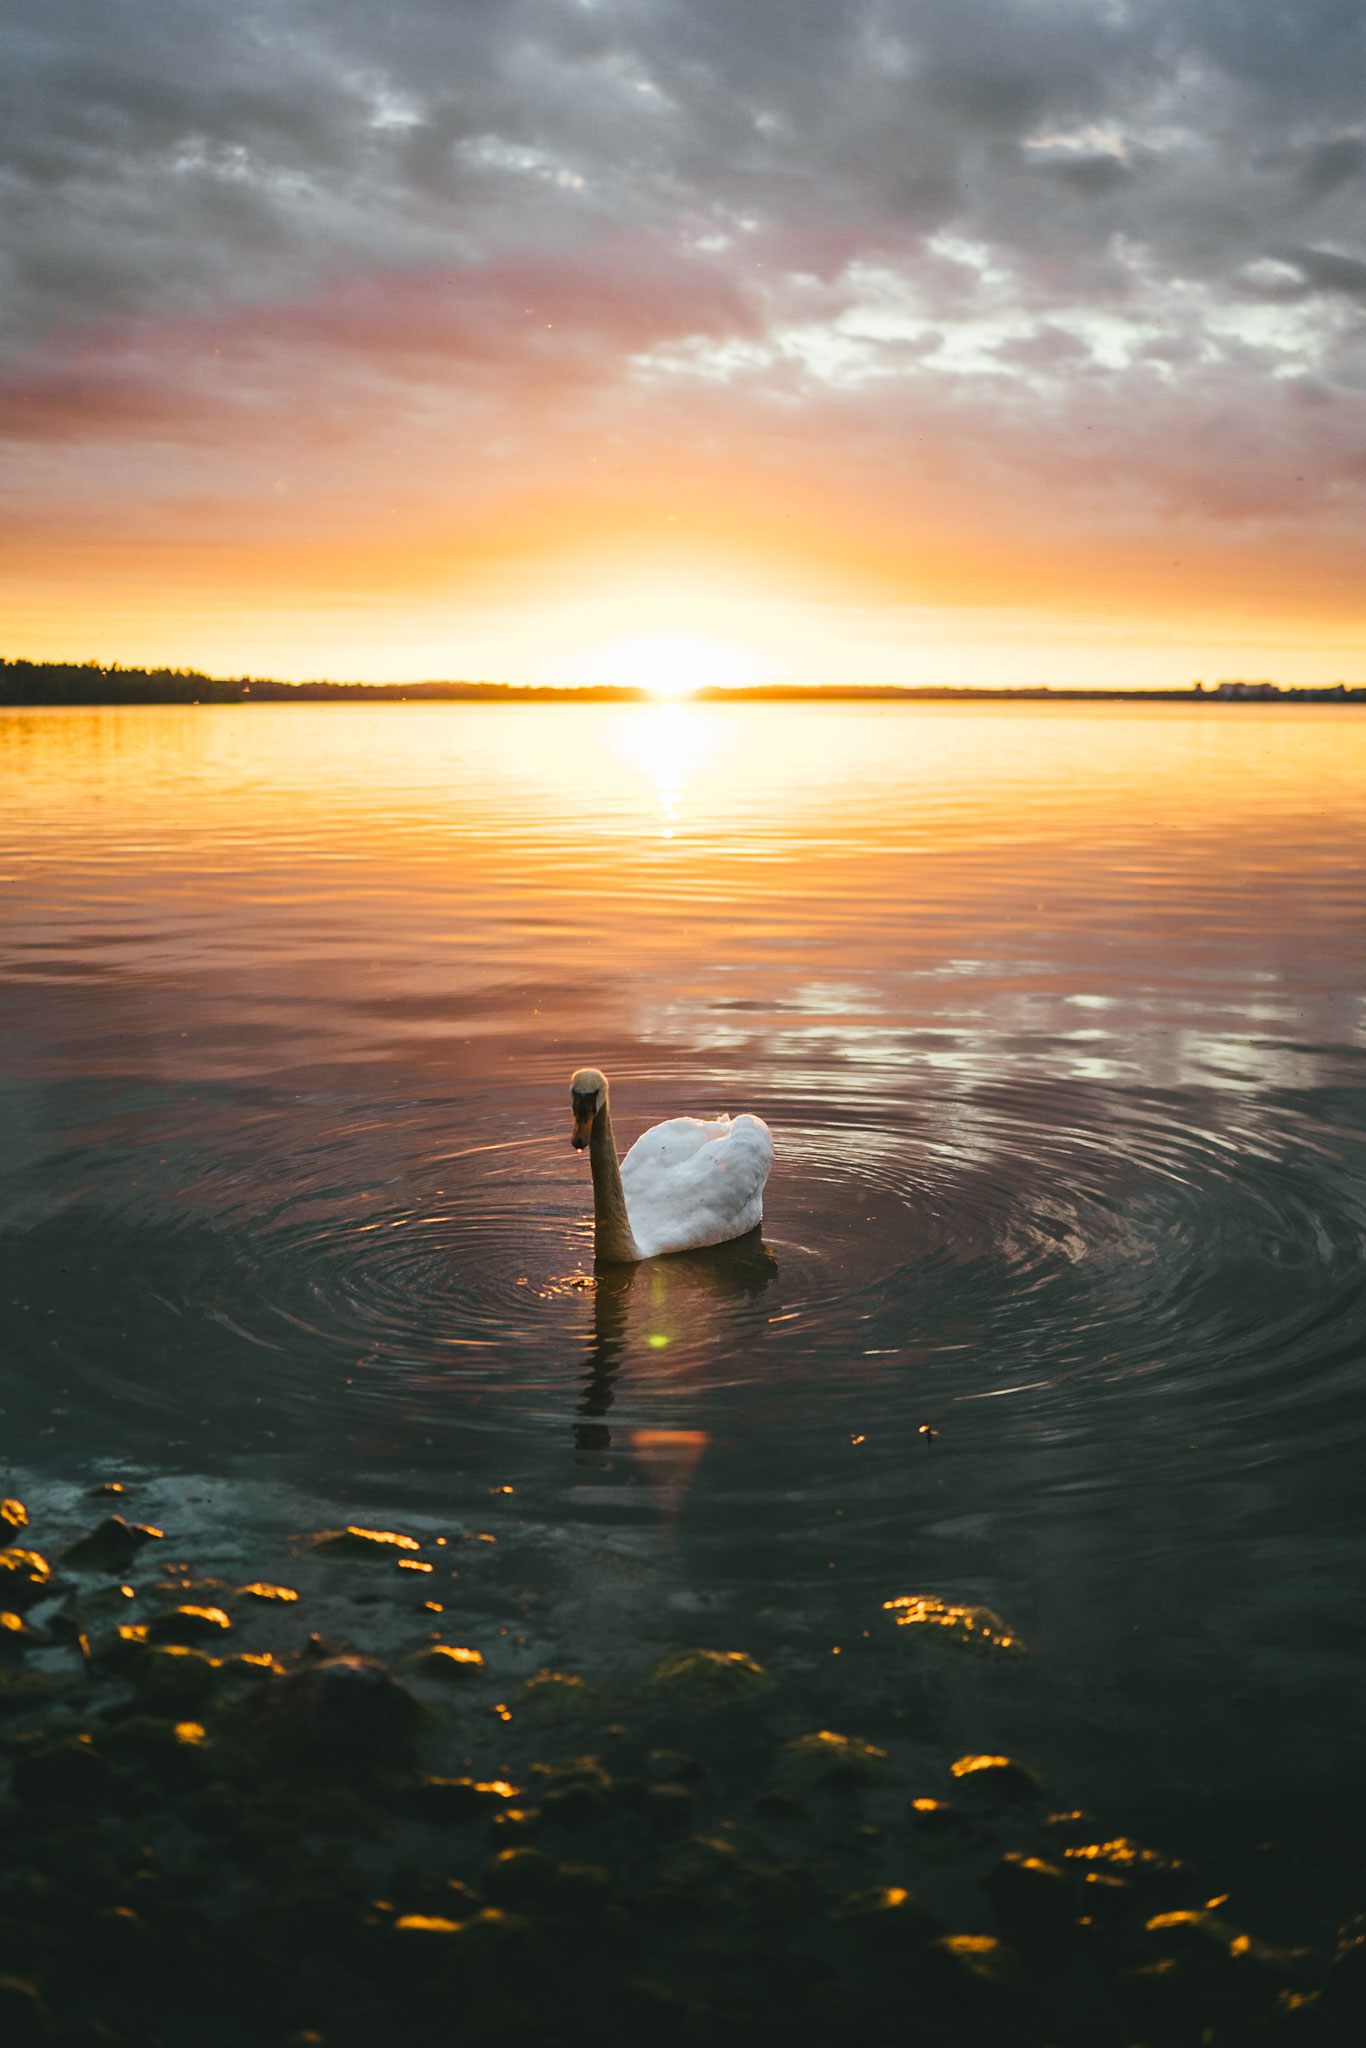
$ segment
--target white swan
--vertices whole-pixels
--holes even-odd
[[[764,1121],[750,1114],[707,1121],[691,1117],[673,1118],[644,1132],[619,1166],[610,1121],[607,1080],[599,1070],[585,1067],[571,1077],[575,1149],[589,1147],[594,1192],[595,1248],[598,1260],[626,1263],[726,1242],[747,1233],[761,1222],[763,1189],[773,1162],[773,1139]]]

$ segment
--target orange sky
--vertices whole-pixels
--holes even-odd
[[[624,680],[637,651],[688,641],[702,681],[1183,685],[1237,673],[1297,682],[1365,681],[1366,265],[1349,252],[1366,149],[1345,130],[1345,77],[1287,71],[1272,11],[1252,6],[1242,52],[1210,41],[1196,9],[1159,8],[1165,28],[1044,4],[1032,25],[990,0],[953,25],[929,2],[845,10],[840,24],[788,10],[770,41],[718,7],[605,9],[591,35],[546,8],[511,6],[503,24],[437,23],[405,0],[379,29],[328,3],[289,41],[247,42],[194,6],[140,44],[127,23],[94,37],[79,9],[55,8],[9,167],[30,201],[6,222],[15,308],[0,360],[0,653],[309,677]],[[1285,105],[1255,89],[1258,23]],[[486,88],[477,104],[449,81],[470,71]]]

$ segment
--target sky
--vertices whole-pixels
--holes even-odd
[[[0,654],[179,665],[301,679],[857,683],[1170,687],[1240,674],[1292,683],[1366,681],[1366,0],[364,0],[47,0],[0,14]]]

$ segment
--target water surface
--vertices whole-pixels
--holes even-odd
[[[318,1598],[357,1597],[289,1549],[292,1535],[345,1520],[451,1537],[442,1626],[479,1634],[506,1684],[545,1663],[640,1670],[673,1643],[749,1649],[791,1687],[795,1716],[857,1732],[887,1713],[918,1717],[933,1748],[1014,1749],[1043,1768],[1062,1794],[1207,1857],[1221,1880],[1286,1901],[1353,1883],[1360,1800],[1363,1380],[1366,715],[1336,707],[1030,705],[178,707],[0,713],[4,1129],[0,1224],[5,1484],[77,1530],[91,1519],[84,1488],[113,1477],[199,1566],[316,1574]],[[620,1138],[674,1112],[757,1111],[778,1141],[761,1243],[595,1276],[586,1160],[569,1148],[568,1074],[589,1061],[609,1071]],[[914,1653],[882,1603],[909,1592],[992,1606],[1031,1646],[1010,1668]],[[389,1584],[363,1617],[367,1644],[411,1649],[432,1618]]]

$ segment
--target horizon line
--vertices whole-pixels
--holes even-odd
[[[273,701],[324,701],[337,698],[400,701],[602,702],[621,703],[873,701],[927,701],[940,700],[1089,702],[1101,701],[1366,701],[1366,684],[1279,685],[1268,679],[1225,678],[1207,687],[1201,679],[1187,685],[1120,688],[1037,685],[758,684],[700,685],[695,689],[664,693],[643,685],[605,684],[566,685],[438,678],[384,683],[313,678],[295,682],[255,674],[221,679],[192,668],[134,667],[119,663],[34,661],[21,657],[0,657],[0,705],[130,702],[129,689],[150,702],[204,702],[204,696],[190,697],[192,688],[209,693],[208,702]]]

